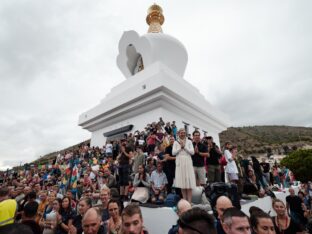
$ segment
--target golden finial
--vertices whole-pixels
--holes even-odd
[[[162,8],[158,5],[154,3],[148,10],[147,12],[148,14],[146,18],[146,21],[149,26],[148,33],[157,33],[162,32],[162,30],[161,26],[164,22],[164,17],[162,13]]]

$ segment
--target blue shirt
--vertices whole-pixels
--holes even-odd
[[[154,185],[155,188],[159,188],[167,184],[168,183],[166,175],[163,171],[159,173],[158,172],[157,170],[154,170],[151,175],[151,181]]]

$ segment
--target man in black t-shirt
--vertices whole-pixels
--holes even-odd
[[[303,224],[307,221],[305,220],[304,216],[304,212],[302,206],[303,201],[301,199],[299,196],[295,195],[295,192],[293,188],[289,188],[289,193],[291,194],[287,196],[286,199],[286,203],[287,211],[290,215],[294,222],[298,224],[298,225]]]
[[[119,161],[119,166],[118,168],[119,176],[120,194],[121,198],[127,200],[128,198],[129,177],[130,171],[130,167],[129,163],[131,158],[132,160],[133,156],[133,151],[131,147],[127,146],[127,142],[126,140],[122,140],[121,143],[121,153],[120,153],[118,161]]]
[[[170,122],[167,122],[165,128],[165,130],[169,136],[170,135],[172,134],[172,129],[170,125]]]
[[[193,154],[192,157],[193,164],[196,180],[196,185],[198,186],[202,185],[203,187],[206,183],[206,177],[205,162],[205,158],[208,157],[209,157],[208,148],[207,146],[202,143],[201,144],[200,133],[197,129],[193,133],[193,137],[194,155]]]
[[[35,221],[38,208],[38,203],[35,201],[31,202],[28,202],[25,206],[23,212],[22,218],[22,222],[21,223],[25,225],[30,227],[34,234],[41,234],[42,232],[41,228],[37,222]]]
[[[266,179],[268,186],[270,183],[270,164],[266,162],[266,159],[264,158],[262,158],[262,163],[261,161],[260,165],[262,168],[263,172],[262,172]]]
[[[170,145],[166,147],[165,152],[164,161],[164,165],[163,169],[165,174],[166,174],[168,182],[166,186],[167,186],[167,192],[171,194],[173,182],[175,177],[175,169],[176,167],[175,162],[176,158],[173,154],[172,156],[172,147],[175,140],[174,136],[170,136],[169,141]]]
[[[211,183],[216,182],[220,182],[221,180],[221,174],[220,165],[219,161],[222,155],[221,151],[220,150],[217,145],[213,142],[213,139],[210,135],[209,137],[208,135],[207,140],[209,151],[209,156],[206,160],[207,167],[208,171],[208,182]]]

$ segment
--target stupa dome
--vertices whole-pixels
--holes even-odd
[[[164,22],[163,10],[159,5],[155,4],[148,8],[146,21],[149,26],[148,33],[141,36],[135,31],[130,31],[124,32],[119,42],[119,53],[117,57],[117,65],[126,78],[130,77],[147,68],[152,64],[159,62],[166,66],[177,74],[178,76],[183,77],[186,68],[188,57],[187,52],[183,44],[175,38],[167,34],[162,33],[162,29],[161,26]]]
[[[148,33],[141,36],[135,31],[128,31],[124,32],[119,42],[119,53],[117,57],[117,64],[119,68],[122,72],[126,78],[130,77],[134,75],[141,70],[146,69],[152,64],[156,62],[160,62],[167,66],[170,69],[175,72],[178,76],[183,77],[186,68],[188,57],[187,52],[184,46],[180,41],[173,37],[167,34],[161,33]],[[138,63],[142,63],[143,65],[142,69],[136,69]]]

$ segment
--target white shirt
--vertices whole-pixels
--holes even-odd
[[[113,147],[113,145],[109,143],[107,144],[106,145],[106,150],[105,148],[106,152],[107,153],[112,153]]]
[[[238,173],[237,165],[236,164],[233,158],[232,159],[232,155],[230,151],[226,149],[224,152],[224,153],[227,163],[225,170],[228,173]]]

